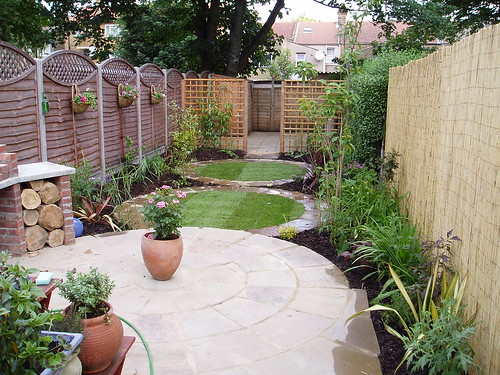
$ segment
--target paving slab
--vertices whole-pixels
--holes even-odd
[[[24,266],[53,271],[55,277],[64,278],[66,271],[74,269],[83,273],[93,266],[109,274],[117,285],[110,301],[117,314],[136,326],[147,342],[153,357],[154,370],[156,375],[284,375],[297,374],[320,375],[381,374],[378,358],[379,350],[374,331],[369,317],[356,319],[345,325],[346,318],[355,311],[367,307],[366,293],[362,290],[349,290],[347,281],[341,272],[330,262],[309,249],[282,240],[248,232],[206,228],[182,228],[184,255],[179,269],[170,281],[153,281],[143,264],[140,251],[140,239],[146,230],[134,230],[121,233],[78,238],[73,245],[44,249],[13,260]],[[148,357],[139,336],[125,324],[125,334],[138,337],[125,361],[123,375],[149,375]],[[54,291],[51,302],[51,309],[64,308],[67,303]]]

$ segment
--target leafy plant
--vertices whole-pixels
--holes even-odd
[[[363,233],[363,238],[365,239],[353,253],[355,263],[359,263],[366,260],[375,270],[365,277],[376,276],[378,281],[390,275],[388,265],[396,270],[406,285],[412,285],[418,282],[418,275],[415,271],[424,263],[424,259],[421,253],[421,246],[416,225],[410,224],[408,219],[399,215],[394,215],[381,222],[375,222],[360,226],[359,228]]]
[[[42,291],[29,279],[29,275],[39,271],[35,269],[27,269],[21,266],[7,263],[10,255],[4,250],[0,255],[0,293],[2,301],[0,307],[0,358],[0,374],[14,375],[37,374],[33,369],[39,366],[55,369],[62,367],[67,358],[64,353],[52,351],[48,348],[53,339],[42,334],[41,330],[47,327],[51,327],[54,322],[63,318],[59,312],[53,314],[47,311],[42,311],[41,306],[37,299],[45,297]]]
[[[290,79],[294,73],[295,67],[294,63],[291,60],[291,55],[290,50],[285,48],[281,50],[279,54],[272,61],[267,68],[272,80],[283,80]]]
[[[204,147],[219,149],[221,148],[222,137],[227,135],[229,132],[229,125],[232,114],[232,104],[229,102],[222,103],[221,93],[214,93],[210,88],[206,98],[203,99],[200,103],[200,114],[199,119],[200,139],[201,145]]]
[[[92,166],[88,160],[84,158],[81,162],[75,165],[75,173],[70,176],[72,203],[73,209],[77,210],[83,206],[82,197],[90,200],[94,200],[97,198],[99,189],[100,182],[95,178],[93,176]]]
[[[163,88],[152,85],[151,88],[151,97],[153,97],[156,99],[160,100],[167,97],[167,90],[163,89]]]
[[[177,238],[180,234],[179,228],[182,226],[182,207],[180,199],[184,199],[187,194],[181,191],[173,192],[170,186],[164,185],[160,188],[159,188],[147,195],[147,201],[142,210],[147,222],[152,223],[155,233],[151,235],[153,239],[161,240],[165,240]]]
[[[298,232],[297,228],[293,226],[287,225],[282,225],[278,227],[278,236],[282,239],[287,240],[291,240],[295,238],[297,236]]]
[[[393,150],[385,154],[381,164],[381,176],[383,180],[387,183],[392,182],[395,176],[395,170],[399,167],[399,163],[398,158],[402,155]]]
[[[73,211],[73,214],[78,218],[85,221],[98,223],[103,222],[107,224],[115,231],[121,231],[121,229],[116,225],[111,217],[107,214],[103,214],[103,210],[107,207],[113,207],[108,204],[111,198],[112,197],[108,197],[102,202],[93,202],[86,199],[82,198],[83,203],[83,207],[76,211]]]
[[[406,302],[412,313],[410,319],[412,320],[405,320],[401,314],[395,309],[382,305],[375,305],[354,314],[345,321],[347,322],[365,312],[374,311],[388,311],[396,314],[404,330],[403,334],[397,330],[385,323],[384,324],[387,331],[400,339],[408,345],[405,355],[398,367],[410,358],[415,358],[418,354],[414,353],[415,348],[419,345],[428,346],[424,341],[417,343],[420,340],[427,340],[426,335],[421,333],[432,329],[436,323],[438,328],[441,320],[449,320],[449,316],[442,317],[441,314],[453,314],[458,318],[462,309],[462,302],[467,280],[466,276],[461,280],[456,272],[450,282],[446,269],[441,268],[441,262],[436,260],[422,298],[418,292],[413,300],[410,296],[410,293],[405,286],[402,280],[389,264],[389,270],[393,281]],[[459,326],[455,326],[460,332],[462,327],[471,327],[475,319],[475,314],[464,322],[461,321]],[[437,284],[439,276],[441,274],[440,288],[440,292],[437,294]],[[451,332],[446,332],[446,335],[454,336],[457,332],[451,328]],[[448,358],[449,361],[453,362],[455,358]],[[431,336],[428,340],[436,340]]]
[[[91,318],[102,315],[108,311],[107,307],[104,303],[110,296],[115,286],[114,282],[110,279],[109,275],[99,272],[97,268],[90,268],[89,273],[75,273],[69,270],[66,274],[66,280],[59,284],[59,294],[70,302],[74,312],[77,312],[81,318]]]
[[[73,102],[77,104],[87,104],[91,107],[95,109],[97,106],[97,97],[95,93],[92,89],[88,88],[84,91],[84,92],[74,96],[73,98]]]
[[[299,76],[303,83],[309,80],[314,79],[318,76],[318,72],[314,66],[311,62],[300,61],[297,64],[296,68],[295,66],[295,73]]]
[[[469,367],[481,368],[473,362],[474,352],[467,340],[475,333],[475,325],[463,322],[461,318],[463,311],[463,305],[456,312],[456,301],[452,298],[441,300],[441,306],[437,306],[436,311],[438,318],[434,319],[430,311],[425,311],[421,320],[410,327],[412,335],[408,337],[403,337],[404,346],[408,355],[406,361],[411,371],[428,369],[429,375],[449,374],[447,375],[467,374]]]

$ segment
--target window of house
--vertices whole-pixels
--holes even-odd
[[[306,33],[311,33],[312,31],[312,27],[310,26],[304,26],[303,32]]]
[[[326,54],[326,64],[328,65],[332,65],[334,64],[335,54],[335,48],[331,47],[327,47]]]
[[[118,36],[121,30],[120,29],[119,25],[115,24],[106,24],[105,26],[104,33],[105,37],[113,37]]]
[[[305,63],[305,55],[307,54],[303,53],[296,53],[296,65],[299,62],[304,61]]]

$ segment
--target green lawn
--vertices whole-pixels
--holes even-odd
[[[289,198],[274,195],[234,191],[208,191],[206,192],[192,193],[188,194],[185,203],[186,207],[183,226],[209,227],[240,230],[254,229],[278,225],[296,219],[302,215],[305,209],[303,205]]]
[[[198,167],[195,173],[201,176],[227,180],[248,181],[268,181],[284,179],[290,179],[296,176],[303,176],[306,172],[304,168],[293,164],[278,162],[267,161],[261,162],[243,162],[236,161],[232,162],[221,162]]]

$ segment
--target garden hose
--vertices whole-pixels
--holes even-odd
[[[148,356],[150,375],[154,375],[153,359],[148,345],[145,339],[140,331],[130,322],[124,318],[119,316],[118,316],[120,320],[127,324],[130,327],[135,331],[141,340]]]
[[[150,375],[154,375],[153,359],[148,345],[145,339],[140,331],[130,322],[124,318],[119,316],[118,317],[119,319],[125,323],[134,330],[141,340],[144,347],[148,356]],[[52,313],[64,311],[61,309],[54,309],[56,310],[51,310]]]

